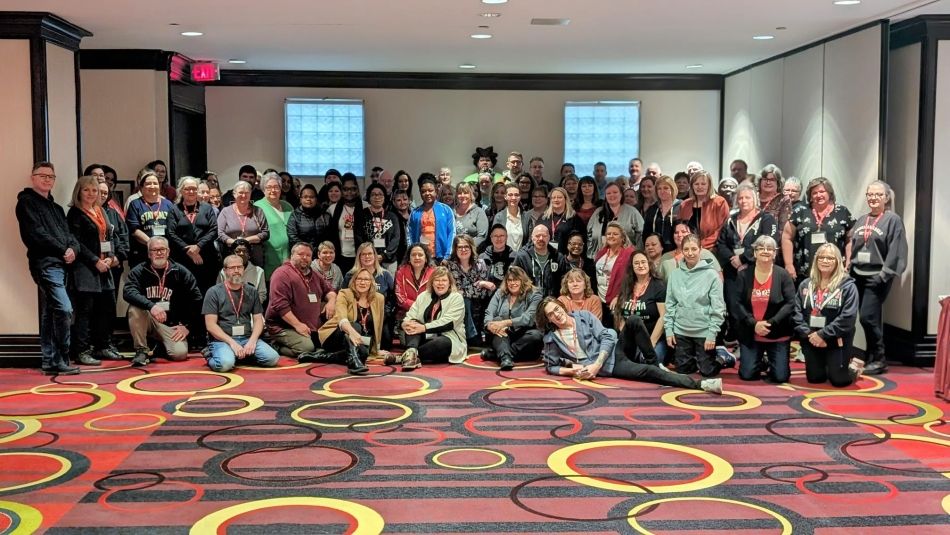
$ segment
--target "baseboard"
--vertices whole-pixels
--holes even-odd
[[[889,360],[896,360],[908,366],[931,367],[935,364],[937,339],[935,335],[915,335],[907,330],[887,324],[884,325],[884,339],[886,351]]]

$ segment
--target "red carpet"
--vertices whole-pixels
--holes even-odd
[[[808,389],[799,369],[790,386],[740,382],[732,369],[724,372],[727,393],[721,397],[616,380],[582,383],[545,376],[539,364],[503,373],[474,357],[463,366],[428,365],[409,375],[373,365],[375,376],[349,377],[341,366],[306,365],[267,370],[241,368],[230,374],[209,373],[199,358],[183,363],[158,362],[143,370],[123,366],[51,380],[32,370],[0,369],[0,533],[86,534],[91,533],[593,533],[640,532],[688,534],[724,530],[752,533],[900,533],[950,533],[950,424],[943,422],[950,406],[932,396],[932,371],[895,367],[887,376],[863,379],[852,388],[832,391]]]

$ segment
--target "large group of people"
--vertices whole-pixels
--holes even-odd
[[[212,371],[230,371],[240,360],[273,367],[281,355],[305,362],[340,363],[352,374],[366,373],[370,358],[410,371],[430,362],[463,363],[474,347],[505,371],[524,360],[543,360],[549,373],[585,379],[607,376],[721,392],[720,370],[736,365],[735,346],[742,380],[789,381],[792,352],[804,356],[807,381],[845,387],[860,374],[886,371],[881,308],[892,283],[906,268],[907,245],[901,218],[891,210],[893,192],[880,180],[866,187],[867,213],[856,218],[837,198],[830,179],[787,180],[774,164],[751,176],[741,159],[731,163],[731,176],[718,181],[696,161],[672,177],[635,157],[626,175],[610,181],[601,162],[590,176],[578,176],[572,163],[562,164],[559,177],[544,177],[544,160],[532,157],[526,172],[522,153],[510,152],[504,172],[495,172],[498,155],[488,146],[473,153],[474,173],[455,183],[448,168],[413,179],[407,172],[375,168],[368,180],[329,169],[320,188],[304,185],[288,173],[241,166],[234,186],[223,194],[216,174],[180,178],[172,188],[164,162],[151,162],[137,175],[137,191],[123,206],[112,194],[117,175],[108,165],[91,164],[76,183],[67,214],[49,195],[57,178],[52,162],[34,164],[30,185],[19,194],[16,212],[34,280],[40,288],[42,370],[49,374],[78,374],[76,364],[96,366],[104,359],[122,359],[111,338],[122,269],[129,269],[122,287],[134,351],[132,366],[145,366],[158,357],[182,361],[190,351],[202,351]],[[853,337],[860,317],[867,343],[864,360],[852,358]],[[151,350],[149,337],[162,341]]]

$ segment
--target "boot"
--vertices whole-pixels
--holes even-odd
[[[70,366],[64,363],[60,363],[52,366],[42,366],[42,373],[45,375],[75,375],[80,373],[80,368],[78,367]]]
[[[348,369],[348,373],[355,375],[361,375],[366,374],[369,370],[360,358],[356,347],[350,347],[347,355],[346,364]]]
[[[513,357],[509,354],[505,354],[500,357],[499,367],[501,371],[509,371],[513,369],[515,365]]]
[[[123,356],[112,346],[108,346],[108,347],[101,349],[93,355],[101,360],[123,360]]]

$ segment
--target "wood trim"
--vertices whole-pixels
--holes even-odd
[[[168,71],[168,53],[162,50],[152,49],[86,49],[79,52],[80,64],[80,69],[120,69],[133,70],[138,69],[145,70]]]
[[[621,74],[500,74],[415,73],[344,71],[231,70],[221,70],[221,80],[206,85],[213,86],[290,87],[328,87],[400,89],[494,90],[723,90],[724,80],[721,75],[675,75],[654,74],[643,75]]]
[[[887,355],[892,355],[899,358],[904,365],[913,366],[933,366],[935,362],[937,341],[935,335],[918,336],[914,333],[892,325],[885,323],[884,328],[884,337]]]
[[[918,199],[932,199],[933,191],[933,175],[937,70],[937,40],[928,36],[921,42],[921,72],[918,126],[918,141],[916,194]],[[914,249],[914,270],[912,308],[912,333],[917,341],[926,337],[930,290],[931,251],[933,216],[933,207],[931,202],[917,203],[915,227],[913,239],[917,245]]]
[[[886,181],[887,146],[887,137],[888,91],[890,40],[890,23],[883,20],[881,30],[880,67],[879,110],[879,136],[878,159],[878,180],[882,181]]]
[[[729,77],[768,63],[780,59],[790,56],[809,49],[850,35],[879,25],[883,27],[882,31],[886,30],[888,22],[887,20],[882,19],[869,22],[851,29],[832,35],[785,52],[751,64],[726,74],[725,77]]]
[[[50,160],[49,149],[48,95],[47,59],[46,48],[46,42],[38,38],[31,38],[29,41],[30,53],[32,116],[33,148],[33,162]]]
[[[934,38],[940,40],[950,39],[950,15],[924,15],[892,24],[890,33],[891,49],[899,48],[921,42],[927,38]]]
[[[61,18],[49,12],[0,12],[0,37],[18,39],[18,38],[48,41],[75,52],[79,49],[80,42],[83,37],[91,37],[92,33]]]

